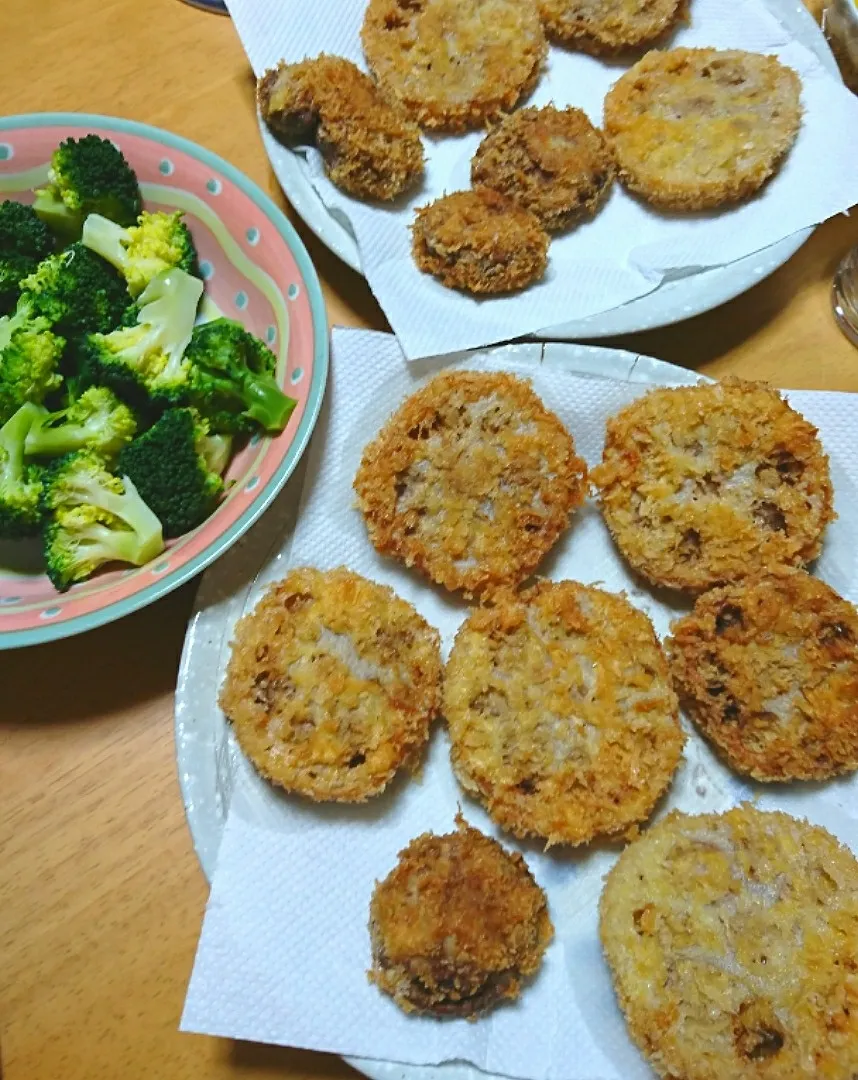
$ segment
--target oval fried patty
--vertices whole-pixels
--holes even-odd
[[[398,864],[383,882],[377,883],[371,902],[370,919],[373,965],[368,977],[405,1011],[475,1019],[504,999],[518,998],[523,981],[537,971],[553,932],[545,895],[532,877],[521,854],[506,852],[496,841],[467,826],[459,816],[457,832],[442,836],[422,834],[400,853]]]
[[[285,579],[271,586],[253,612],[238,622],[220,701],[242,749],[262,775],[287,790],[320,801],[359,802],[381,792],[401,766],[415,767],[439,706],[441,669],[439,636],[412,607],[387,588],[342,568],[326,572],[304,568],[291,571]]]
[[[505,373],[449,372],[436,377],[402,404],[373,442],[366,447],[354,484],[372,543],[379,553],[399,558],[449,590],[462,590],[467,597],[518,583],[528,577],[568,525],[570,515],[585,498],[587,465],[575,453],[574,441],[559,419],[547,409],[526,381]]]
[[[545,28],[551,38],[569,46],[591,53],[616,52],[653,43],[677,23],[685,12],[685,0],[537,0]]]
[[[323,55],[293,64],[281,63],[262,77],[258,83],[257,96],[261,115],[272,133],[287,146],[316,145],[322,155],[327,173],[332,182],[345,191],[360,198],[391,200],[413,185],[423,173],[424,155],[418,129],[401,108],[384,100],[375,83],[352,63],[340,57]]]
[[[558,109],[548,106],[520,110],[503,120],[481,143],[473,159],[471,171],[472,182],[498,191],[535,215],[546,230],[560,230],[595,212],[602,203],[613,181],[614,169],[611,155],[600,132],[592,125],[584,112],[575,108]]]
[[[476,294],[497,294],[521,289],[540,279],[546,270],[549,238],[536,217],[509,199],[487,188],[472,191],[463,191],[444,196],[417,211],[412,227],[412,252],[417,268],[438,278],[445,286]]]
[[[775,171],[795,141],[801,122],[801,83],[796,73],[771,56],[733,50],[677,48],[669,51],[649,53],[624,74],[609,91],[604,103],[604,128],[618,163],[620,179],[629,189],[657,207],[677,211],[693,211],[717,207],[742,199],[757,190]]]
[[[727,378],[720,383],[649,391],[608,421],[602,463],[591,471],[591,480],[599,490],[602,512],[616,543],[632,567],[654,584],[696,593],[778,565],[806,565],[819,555],[825,525],[834,518],[828,463],[814,427],[788,405],[776,391],[764,385]]]
[[[536,84],[547,48],[535,0],[369,0],[361,34],[363,48],[370,67],[387,95],[400,102],[423,127],[454,131],[478,126],[511,110]]]
[[[444,711],[452,743],[452,765],[463,787],[479,799],[497,824],[519,837],[538,836],[551,843],[582,844],[599,835],[615,834],[646,818],[668,786],[679,761],[684,740],[666,661],[648,618],[623,597],[570,581],[545,582],[523,593],[497,597],[492,607],[475,610],[458,631],[444,676]]]
[[[827,831],[780,813],[765,813],[746,805],[722,815],[689,816],[674,812],[625,849],[608,877],[601,901],[601,940],[630,1033],[660,1077],[697,1080],[849,1080],[858,1074],[858,860]]]
[[[733,768],[760,781],[819,780],[858,768],[858,611],[823,582],[799,570],[783,569],[706,593],[698,599],[691,614],[674,623],[668,647],[672,673],[684,707],[702,732],[715,744]]]

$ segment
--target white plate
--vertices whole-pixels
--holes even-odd
[[[203,576],[185,642],[176,691],[175,724],[179,778],[193,842],[208,880],[212,878],[234,781],[242,758],[217,703],[217,695],[233,625],[242,613],[258,571],[267,564],[272,553],[282,548],[284,539],[294,524],[305,468],[305,457],[283,492],[257,525]],[[597,346],[535,343],[492,349],[492,354],[506,353],[538,362],[543,355],[563,364],[574,374],[591,374],[640,384],[665,383],[694,384],[701,377],[695,373],[646,356]],[[485,1074],[467,1065],[406,1066],[384,1061],[349,1058],[350,1064],[377,1080],[485,1080]]]
[[[656,290],[619,307],[591,316],[546,329],[533,336],[539,338],[566,340],[609,337],[672,324],[717,307],[751,288],[784,264],[812,234],[813,229],[806,229],[784,239],[773,246],[726,265],[692,273],[666,282]],[[322,242],[356,272],[362,273],[357,242],[346,218],[325,206],[310,180],[310,174],[304,157],[283,147],[273,138],[260,119],[259,124],[265,150],[282,189],[299,215]],[[771,11],[796,39],[815,54],[829,73],[840,79],[839,69],[820,29],[804,5],[796,0],[763,0]]]

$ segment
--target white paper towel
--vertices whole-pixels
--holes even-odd
[[[420,779],[399,778],[387,794],[359,808],[319,806],[284,795],[261,780],[242,758],[182,1022],[185,1030],[410,1063],[469,1062],[488,1072],[544,1080],[645,1080],[652,1075],[628,1039],[597,944],[597,903],[603,877],[617,849],[599,844],[573,854],[515,842],[498,833],[481,809],[460,791],[449,768],[446,734],[436,729]],[[407,1017],[365,979],[371,956],[366,917],[373,884],[394,866],[398,851],[422,831],[450,832],[459,801],[471,823],[522,851],[547,894],[557,934],[538,977],[518,1001],[475,1024]],[[405,365],[395,338],[377,333],[334,330],[328,399],[312,444],[297,527],[263,569],[248,599],[252,606],[266,586],[293,565],[308,564],[326,568],[342,564],[393,587],[441,631],[446,654],[467,607],[391,560],[380,559],[369,542],[350,487],[363,448],[392,410],[429,375],[446,366],[511,370],[531,376],[536,392],[562,417],[590,465],[600,458],[606,417],[647,389],[639,385],[570,375],[551,346],[520,346],[483,355]],[[722,767],[694,732],[665,807],[700,812],[723,809],[760,793],[762,806],[784,808],[825,825],[858,851],[858,780],[764,790],[745,783]],[[853,602],[858,601],[858,461],[854,452],[858,394],[791,393],[791,402],[818,427],[831,459],[838,519],[829,529],[817,572]],[[621,591],[649,614],[661,636],[680,608],[635,582],[616,553],[594,506],[587,505],[540,570],[554,579],[569,577]]]
[[[777,54],[802,75],[805,118],[797,143],[777,176],[759,196],[734,209],[714,214],[674,215],[655,213],[616,185],[610,200],[594,220],[551,242],[549,269],[543,281],[520,294],[479,300],[445,288],[433,278],[418,271],[411,258],[409,228],[415,209],[441,194],[469,187],[470,161],[482,134],[424,138],[428,164],[424,187],[392,208],[362,203],[343,194],[325,179],[318,153],[304,150],[309,174],[324,203],[347,217],[356,235],[364,271],[408,358],[439,354],[513,338],[619,306],[656,288],[664,278],[736,260],[858,204],[858,100],[824,71],[814,54],[794,41],[760,0],[691,0],[691,23],[676,34],[675,44],[742,48]],[[291,62],[325,51],[347,57],[364,68],[359,35],[366,0],[228,0],[230,11],[254,71],[259,74],[283,58]],[[552,46],[547,68],[529,103],[581,106],[595,124],[601,124],[603,96],[625,67]]]

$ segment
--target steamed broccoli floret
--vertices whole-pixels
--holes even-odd
[[[84,223],[82,242],[113,265],[125,278],[129,293],[134,297],[139,296],[155,275],[176,267],[192,275],[198,276],[197,256],[191,235],[183,220],[182,212],[169,213],[144,211],[135,226],[126,229],[97,214],[90,215]]]
[[[51,332],[48,320],[32,317],[27,309],[20,307],[12,315],[0,317],[0,423],[4,422],[24,404],[30,402],[40,404],[48,394],[61,385],[62,377],[57,371],[65,343],[64,339]]]
[[[137,430],[137,420],[131,409],[117,398],[111,390],[105,387],[90,387],[65,409],[52,413],[40,409],[26,438],[25,451],[28,456],[43,457],[58,457],[77,450],[86,448],[96,451],[108,460],[115,457],[133,438]]]
[[[163,552],[164,544],[161,523],[139,495],[130,479],[113,477],[107,470],[102,459],[92,451],[81,450],[62,458],[46,471],[41,506],[45,516],[44,547],[47,574],[56,588],[62,592],[75,582],[88,578],[102,565],[116,561],[141,566]]]
[[[41,518],[40,499],[42,492],[42,471],[39,467],[26,464],[24,448],[26,436],[35,417],[40,411],[38,406],[29,403],[22,406],[0,429],[0,537],[15,538],[31,535],[37,532]]]
[[[0,203],[0,314],[7,313],[14,308],[20,291],[19,282],[34,270],[40,261],[53,251],[54,243],[52,235],[30,206],[10,200]]]
[[[163,524],[165,536],[178,536],[199,526],[212,512],[224,488],[221,471],[212,469],[209,463],[212,459],[212,440],[206,423],[191,409],[170,409],[148,430],[123,450],[119,458],[119,471],[130,478],[145,501],[157,515]],[[224,467],[229,455],[221,453],[224,441],[216,437],[214,462]]]
[[[111,266],[80,243],[76,243],[65,250],[52,255],[41,262],[35,271],[21,282],[22,295],[18,307],[24,306],[34,314],[46,318],[51,326],[68,338],[76,338],[90,332],[107,332],[121,323],[128,305],[128,298],[122,280]]]
[[[265,345],[236,322],[225,318],[219,318],[201,325],[194,330],[186,355],[190,368],[188,401],[207,419],[213,432],[240,434],[261,428],[269,432],[279,432],[283,430],[296,404],[295,400],[282,393],[275,380],[276,357]]]
[[[108,334],[92,334],[87,337],[82,350],[84,376],[92,383],[111,386],[120,393],[142,402],[149,401],[159,406],[182,403],[188,376],[188,366],[184,355],[191,337],[198,303],[203,290],[203,283],[178,268],[155,276],[140,297],[136,324],[122,327]]]
[[[137,178],[126,159],[114,144],[93,134],[89,134],[78,140],[70,138],[61,143],[52,156],[48,186],[36,191],[35,211],[44,222],[67,241],[79,239],[84,221],[89,214],[97,213],[122,225],[133,224],[140,213],[142,204]]]

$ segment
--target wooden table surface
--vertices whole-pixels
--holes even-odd
[[[67,641],[0,656],[0,1070],[3,1080],[212,1080],[279,1077],[342,1077],[352,1071],[335,1057],[184,1035],[177,1028],[207,894],[185,822],[175,771],[172,709],[178,661],[195,588],[191,585],[118,624]],[[223,155],[286,207],[261,146],[254,115],[252,76],[229,19],[166,0],[1,0],[0,106],[6,114],[56,110],[100,112],[141,120],[179,133]],[[740,298],[713,312],[673,327],[615,343],[716,376],[732,373],[767,379],[780,386],[858,391],[858,352],[839,333],[829,311],[829,285],[839,257],[858,240],[858,217],[839,218],[824,225],[786,266]],[[323,282],[331,323],[385,329],[385,322],[367,287],[296,222]]]

